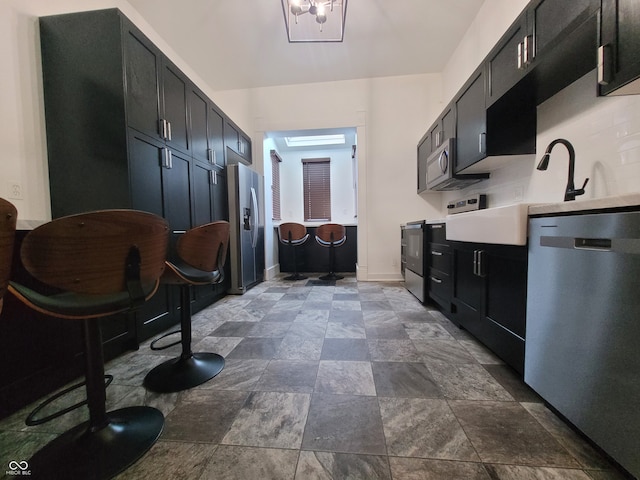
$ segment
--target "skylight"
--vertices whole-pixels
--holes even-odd
[[[337,145],[345,144],[346,143],[344,134],[333,134],[329,135],[319,135],[305,136],[285,137],[285,141],[288,147],[303,147],[314,146]]]

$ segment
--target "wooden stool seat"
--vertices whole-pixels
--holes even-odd
[[[191,286],[221,283],[224,278],[224,265],[226,260],[230,230],[229,222],[218,221],[190,229],[179,238],[176,246],[179,260],[166,263],[167,267],[161,281],[167,284],[180,285],[181,301],[181,328],[160,337],[150,344],[152,349],[159,350],[181,343],[182,351],[180,357],[169,360],[157,366],[146,375],[144,382],[145,387],[152,391],[164,393],[175,392],[195,387],[209,380],[222,371],[225,361],[221,355],[214,353],[193,353],[191,349]],[[177,333],[181,333],[181,340],[164,347],[155,347],[156,342],[166,337]]]
[[[16,226],[17,216],[17,211],[14,205],[4,199],[0,198],[0,312],[2,312],[3,302],[3,297],[6,290],[10,275]]]
[[[323,276],[319,277],[320,280],[327,281],[333,281],[343,279],[343,276],[335,273],[335,247],[338,247],[342,245],[346,242],[346,229],[343,225],[332,223],[328,223],[319,226],[316,230],[315,239],[318,244],[324,247],[328,247],[330,251],[330,272]]]
[[[296,253],[297,247],[305,243],[308,239],[309,235],[305,226],[301,224],[293,222],[286,222],[279,225],[278,230],[280,242],[284,245],[290,246],[292,250],[294,269],[294,273],[284,278],[284,280],[302,280],[307,278],[307,277],[298,273],[297,268],[297,257]]]
[[[137,461],[157,440],[163,428],[165,416],[153,407],[135,406],[107,412],[103,353],[99,319],[117,313],[131,310],[141,305],[155,293],[164,270],[168,237],[168,226],[165,220],[150,213],[131,210],[104,210],[59,218],[36,228],[25,237],[21,249],[21,259],[27,271],[35,278],[60,292],[52,295],[46,295],[13,282],[9,283],[8,290],[30,308],[51,316],[83,322],[85,370],[87,401],[76,405],[88,404],[89,420],[64,433],[39,450],[28,462],[30,468],[38,478],[111,478]],[[74,406],[47,418],[53,418],[71,410]]]

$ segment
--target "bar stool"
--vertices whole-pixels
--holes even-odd
[[[284,278],[284,280],[302,280],[307,278],[307,277],[298,273],[297,268],[297,257],[296,252],[298,247],[304,244],[308,240],[309,234],[308,234],[305,226],[301,224],[292,222],[279,224],[278,230],[280,242],[285,245],[290,246],[293,253],[293,257],[294,273]]]
[[[180,357],[169,360],[157,366],[148,373],[144,380],[145,387],[152,391],[164,393],[175,392],[191,388],[206,382],[222,371],[225,361],[221,355],[213,353],[193,353],[191,349],[192,332],[191,327],[191,285],[205,285],[221,283],[224,278],[224,265],[226,261],[230,230],[229,222],[218,221],[190,229],[179,238],[176,246],[179,260],[175,262],[166,262],[167,267],[161,281],[166,284],[179,285],[181,297],[181,329],[166,334],[153,341],[150,347],[154,350],[161,350],[182,343],[182,352]],[[181,340],[162,347],[155,347],[156,342],[176,333],[181,333]]]
[[[99,319],[121,312],[127,312],[141,305],[156,292],[165,264],[168,236],[168,223],[163,219],[150,213],[132,210],[104,210],[59,218],[34,229],[25,238],[21,247],[21,259],[27,271],[38,280],[62,292],[51,295],[46,295],[10,281],[8,290],[30,308],[53,317],[82,322],[84,335],[85,381],[87,400],[77,405],[88,404],[89,420],[68,430],[38,451],[28,462],[30,468],[38,478],[111,478],[134,463],[155,443],[163,428],[164,416],[158,409],[145,406],[129,407],[107,412],[103,352]],[[49,416],[53,418],[71,409]]]
[[[320,280],[329,281],[343,279],[343,276],[335,273],[335,247],[338,247],[342,245],[346,242],[346,229],[343,225],[332,223],[328,223],[319,226],[316,230],[315,239],[319,245],[329,248],[330,264],[330,272],[323,276],[319,277]]]
[[[0,313],[2,312],[3,302],[3,297],[6,290],[10,275],[16,226],[17,215],[17,211],[14,205],[4,199],[0,198]]]

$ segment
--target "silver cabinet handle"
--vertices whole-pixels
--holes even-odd
[[[430,276],[430,279],[434,282],[438,284],[444,283],[442,282],[444,281],[436,277],[432,276]]]
[[[431,255],[436,256],[441,256],[444,254],[441,252],[435,251],[431,251]]]
[[[486,133],[483,132],[479,134],[478,139],[478,143],[479,153],[481,153],[481,154],[485,152],[486,138]]]
[[[167,140],[171,141],[172,140],[171,127],[171,123],[168,121],[166,122],[167,126]]]
[[[517,67],[518,69],[522,69],[524,64],[523,51],[523,42],[519,42],[517,46]]]
[[[161,119],[159,120],[158,121],[158,128],[159,134],[162,139],[166,139],[167,137],[167,122],[165,119]]]
[[[442,224],[433,224],[432,226],[431,224],[431,229],[440,229],[444,228],[444,225]]]
[[[169,149],[165,147],[162,150],[162,167],[168,169],[172,168],[171,167],[171,162],[170,157],[171,153]]]
[[[598,48],[597,55],[597,76],[598,84],[603,85],[607,85],[612,79],[612,57],[611,52],[610,45],[603,45]]]
[[[211,170],[209,171],[210,177],[210,182],[212,185],[216,185],[218,184],[218,180],[217,173],[215,170]]]
[[[523,44],[523,52],[524,62],[527,64],[531,62],[534,59],[535,55],[532,35],[528,35],[524,37]]]

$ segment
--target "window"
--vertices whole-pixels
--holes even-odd
[[[275,150],[270,151],[271,156],[272,176],[272,220],[281,220],[280,186],[280,164],[282,160]]]
[[[331,202],[330,179],[330,158],[314,158],[312,159],[302,159],[303,171],[303,181],[304,221],[331,221]]]

